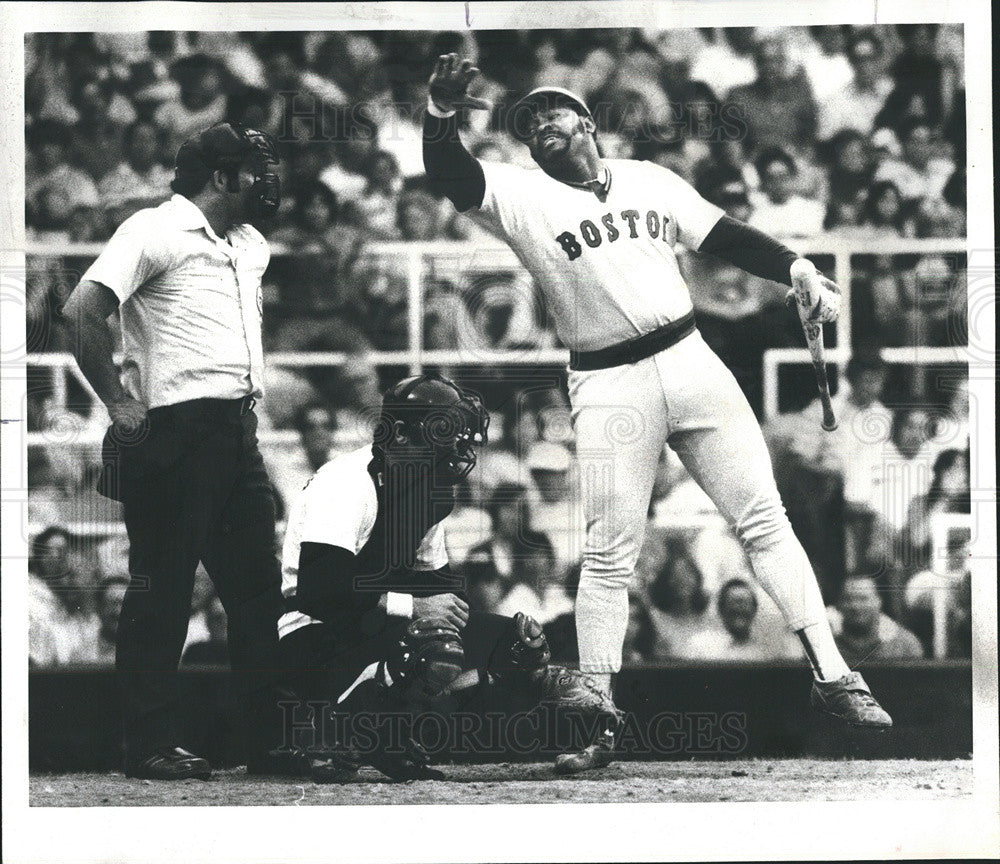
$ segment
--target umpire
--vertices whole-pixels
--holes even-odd
[[[123,694],[125,775],[164,780],[210,776],[209,762],[181,748],[177,669],[188,624],[195,571],[202,561],[227,612],[230,655],[247,730],[246,760],[251,772],[265,769],[271,719],[278,712],[269,688],[277,651],[276,623],[281,612],[280,569],[275,553],[275,506],[257,442],[254,401],[262,396],[262,277],[271,256],[266,240],[254,225],[276,213],[280,198],[276,151],[266,134],[223,122],[186,141],[177,153],[172,197],[158,207],[141,210],[122,224],[66,302],[62,313],[75,327],[74,355],[81,369],[109,411],[112,422],[103,444],[104,467],[98,487],[101,494],[122,502],[130,546],[130,579],[117,632],[116,668]],[[108,318],[119,308],[123,357],[120,376],[112,360],[113,340]]]

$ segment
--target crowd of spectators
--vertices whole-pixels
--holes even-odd
[[[223,119],[264,127],[278,139],[285,195],[269,238],[278,251],[265,278],[265,348],[269,351],[337,351],[350,358],[338,368],[270,368],[263,428],[286,433],[266,454],[280,514],[325,458],[364,441],[383,385],[406,369],[374,366],[368,354],[410,345],[406,258],[370,249],[380,242],[483,239],[484,227],[431,194],[423,179],[419,125],[433,56],[452,50],[473,58],[482,71],[473,88],[496,107],[464,118],[466,144],[481,158],[529,165],[527,153],[510,135],[512,101],[537,84],[569,86],[591,105],[605,156],[650,159],[680,174],[730,214],[778,236],[855,238],[962,237],[965,229],[965,117],[961,29],[940,25],[765,29],[406,32],[32,34],[26,40],[26,218],[30,240],[55,243],[103,241],[128,215],[167,198],[174,152],[188,135]],[[784,414],[766,428],[784,500],[817,570],[841,647],[855,661],[930,654],[933,634],[928,617],[936,591],[948,593],[949,652],[968,655],[968,574],[957,551],[953,578],[932,572],[930,526],[935,513],[969,513],[968,390],[959,382],[949,394],[895,378],[878,358],[879,345],[951,345],[964,327],[964,258],[939,255],[855,255],[851,289],[855,355],[835,393],[841,432],[820,438],[817,404]],[[556,372],[547,389],[523,369],[444,369],[483,393],[493,416],[491,442],[446,524],[449,550],[478,605],[502,612],[525,610],[541,620],[564,655],[574,651],[572,604],[582,553],[584,524],[569,414]],[[674,659],[802,661],[799,647],[753,579],[739,545],[675,457],[664,453],[633,591],[626,658],[636,664]],[[100,454],[58,444],[29,450],[32,524],[44,528],[31,542],[32,663],[107,662],[113,655],[114,623],[128,569],[115,536],[81,539],[59,526],[119,516],[92,491]],[[441,261],[425,267],[422,343],[427,349],[546,348],[557,345],[531,281],[507,264],[482,268],[471,274]],[[765,347],[801,344],[798,325],[782,306],[783,288],[691,253],[683,261],[704,336],[733,370],[755,409],[761,406],[760,359]],[[29,258],[27,298],[29,350],[64,351],[67,336],[53,311],[73,286],[78,260]],[[195,599],[186,663],[224,660],[224,615],[209,589]],[[29,386],[28,420],[31,431],[53,430],[68,420],[53,413],[53,389],[42,379]],[[100,407],[71,410],[67,439],[105,425]]]
[[[876,354],[855,356],[834,401],[842,427],[834,434],[820,432],[818,404],[780,416],[766,426],[783,498],[818,575],[838,641],[853,664],[933,654],[935,594],[944,592],[949,656],[970,656],[968,535],[941,534],[934,524],[937,515],[971,516],[967,381],[954,379],[950,403],[936,412],[911,405],[889,408],[883,402],[888,371]],[[507,615],[522,610],[545,624],[557,654],[571,661],[575,650],[573,601],[583,553],[585,526],[565,397],[554,387],[529,392],[491,412],[491,439],[475,472],[458,488],[455,508],[444,524],[450,560],[463,576],[474,606]],[[644,542],[630,594],[632,611],[625,657],[634,664],[682,660],[802,662],[801,648],[771,600],[758,587],[738,541],[671,451],[665,449],[656,477]],[[35,537],[31,562],[32,658],[38,665],[108,661],[113,655],[114,617],[128,573],[119,535],[97,544],[71,535],[56,523]],[[328,403],[308,402],[294,417],[295,440],[265,448],[280,516],[314,470],[337,453],[363,442],[353,429],[347,437]],[[185,655],[191,663],[224,658],[224,614],[204,579],[205,592],[196,592],[190,640],[202,644]],[[44,501],[48,480],[40,473],[31,478],[32,496]],[[77,501],[95,498],[92,488],[79,491]]]
[[[475,112],[467,120],[466,142],[480,158],[529,164],[528,152],[510,136],[512,100],[537,83],[570,86],[590,102],[605,155],[653,160],[677,172],[729,212],[774,235],[806,237],[825,233],[872,237],[958,237],[965,227],[965,120],[961,29],[944,24],[654,31],[634,30],[431,32],[32,34],[26,41],[26,214],[29,233],[39,240],[101,241],[131,213],[168,197],[173,157],[181,141],[200,128],[224,119],[254,123],[277,136],[286,194],[270,238],[295,253],[295,259],[269,273],[272,347],[296,350],[299,326],[320,319],[323,327],[351,331],[344,339],[385,350],[406,347],[405,271],[364,254],[368,244],[391,241],[479,238],[484,229],[428,192],[423,175],[419,126],[432,57],[452,49],[474,59],[483,71],[473,87],[496,104],[493,113]],[[466,347],[454,325],[456,303],[470,307],[467,283],[429,278],[425,327],[434,347]],[[549,340],[544,318],[527,324],[508,308],[506,322],[482,314],[465,329],[492,347],[506,339]],[[894,300],[877,297],[874,304],[886,318]]]

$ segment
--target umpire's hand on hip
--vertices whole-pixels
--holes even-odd
[[[139,430],[147,420],[148,412],[147,406],[141,402],[130,397],[126,396],[121,399],[108,404],[107,408],[112,422],[117,429],[126,434],[132,434]]]
[[[466,602],[454,594],[448,593],[422,598],[413,598],[413,619],[426,617],[443,618],[460,630],[464,628],[468,621],[469,613],[469,608]]]

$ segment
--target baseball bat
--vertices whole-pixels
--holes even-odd
[[[792,264],[791,275],[799,317],[810,353],[822,407],[823,417],[821,425],[825,431],[833,431],[839,427],[832,405],[826,368],[822,322],[813,319],[812,314],[819,298],[813,296],[811,281],[816,272],[814,265],[803,258]]]

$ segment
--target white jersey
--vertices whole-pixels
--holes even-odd
[[[487,184],[481,211],[503,236],[538,283],[544,295],[559,338],[571,350],[595,350],[647,333],[684,315],[693,308],[690,294],[679,268],[676,253],[677,243],[696,250],[725,212],[704,199],[674,172],[644,160],[605,159],[611,180],[603,203],[592,190],[556,181],[540,169],[526,169],[507,164],[482,162]]]
[[[297,590],[299,553],[302,542],[310,542],[337,546],[358,555],[369,541],[378,511],[378,497],[368,466],[373,456],[370,444],[357,450],[337,456],[323,466],[311,477],[295,500],[289,513],[282,553],[282,593],[284,597],[294,596]],[[438,522],[428,530],[418,549],[414,569],[420,571],[432,571],[445,566],[448,562],[442,525]],[[301,627],[318,622],[301,611],[291,611],[284,614],[278,621],[279,638]],[[399,609],[413,602],[392,603],[409,596],[389,595],[390,606]]]

